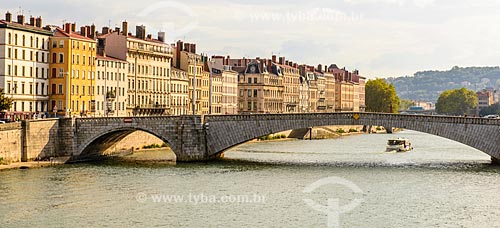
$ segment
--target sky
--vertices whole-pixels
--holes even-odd
[[[500,59],[500,12],[500,1],[490,0],[310,0],[306,1],[244,0],[140,0],[46,0],[11,0],[2,2],[0,9],[3,18],[6,11],[10,11],[15,17],[20,11],[26,15],[42,16],[45,24],[61,25],[65,22],[77,22],[77,28],[83,25],[95,24],[99,28],[103,26],[120,27],[124,20],[129,21],[129,30],[134,34],[136,25],[145,25],[147,32],[156,37],[157,31],[165,31],[168,43],[174,43],[178,39],[197,44],[197,51],[210,55],[229,55],[233,58],[270,58],[273,54],[283,56],[292,61],[312,65],[335,63],[350,70],[358,69],[362,75],[368,78],[396,77],[410,75],[423,70],[447,70],[455,66],[497,66]]]

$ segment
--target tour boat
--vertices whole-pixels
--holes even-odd
[[[413,148],[409,139],[399,138],[395,139],[389,139],[388,142],[386,150],[386,152],[396,151],[397,152],[404,152],[412,150]]]

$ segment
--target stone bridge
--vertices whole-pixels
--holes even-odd
[[[218,156],[227,149],[249,141],[258,137],[283,131],[297,129],[313,127],[339,125],[358,125],[389,126],[413,130],[447,138],[475,148],[489,155],[497,162],[500,157],[500,120],[494,119],[456,117],[367,113],[366,113],[326,113],[322,114],[282,114],[248,115],[198,116],[177,116],[98,118],[62,119],[59,124],[59,150],[70,152],[70,156],[77,158],[93,157],[135,131],[144,131],[154,135],[168,143],[176,155],[178,161],[198,161],[209,160]]]

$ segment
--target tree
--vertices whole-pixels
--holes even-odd
[[[12,99],[7,97],[5,97],[4,89],[0,88],[0,110],[9,110],[12,106]]]
[[[369,112],[381,112],[390,113],[392,108],[392,113],[398,113],[398,111],[400,100],[396,93],[393,83],[389,84],[383,79],[374,79],[376,80],[371,80],[367,82],[365,87],[366,91],[366,110]]]
[[[440,95],[437,103],[436,104],[436,111],[441,114],[454,115],[474,114],[478,105],[478,100],[477,95],[474,91],[464,88],[459,89],[445,91]]]
[[[399,104],[400,109],[403,110],[409,110],[410,107],[415,106],[415,102],[412,101],[408,99],[402,99]]]

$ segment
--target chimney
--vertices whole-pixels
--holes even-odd
[[[25,17],[23,16],[25,15],[18,15],[17,18],[18,20],[16,21],[20,24],[24,24]]]
[[[87,31],[85,26],[82,26],[80,29],[80,35],[84,37],[87,37]]]
[[[95,37],[92,35],[91,28],[90,26],[85,26],[87,37],[91,38]]]
[[[7,22],[12,22],[12,14],[9,12],[7,12],[6,14],[6,18],[5,16]]]
[[[151,40],[152,39],[152,35],[150,34],[148,34],[147,37],[147,39]]]
[[[108,34],[109,32],[109,28],[108,27],[104,27],[103,26],[102,31],[103,36],[104,34]]]
[[[284,65],[285,59],[284,57],[279,57],[279,64]]]
[[[42,26],[42,17],[38,17],[38,19],[37,17],[35,23],[36,27],[41,28]]]
[[[272,55],[272,61],[273,63],[277,63],[276,60],[277,60],[277,56],[276,55]]]
[[[184,43],[184,47],[183,51],[190,52],[190,47],[189,43]]]
[[[129,35],[128,34],[128,23],[127,21],[123,21],[122,24],[122,34],[125,36]]]
[[[190,44],[191,51],[192,53],[196,53],[196,44]]]
[[[323,68],[322,64],[319,64],[318,66],[318,70],[319,72],[323,72]]]
[[[93,23],[90,27],[90,32],[91,38],[95,38],[96,34],[96,27]]]
[[[120,33],[120,28],[119,27],[115,27],[115,30],[114,31],[118,33],[119,35]]]
[[[35,26],[35,17],[31,16],[30,19],[30,24],[31,26]]]
[[[76,23],[72,23],[74,24],[71,24],[71,30],[72,32],[76,32]]]
[[[164,32],[158,32],[158,40],[164,43],[165,43],[165,39],[166,33]]]
[[[289,65],[289,61],[287,60],[286,60],[284,65]]]
[[[143,25],[139,26],[136,26],[136,38],[141,39],[146,39],[146,27]]]
[[[71,33],[71,23],[66,23],[64,26],[64,31],[69,34]]]
[[[229,65],[230,56],[228,55],[226,60],[225,65]]]

